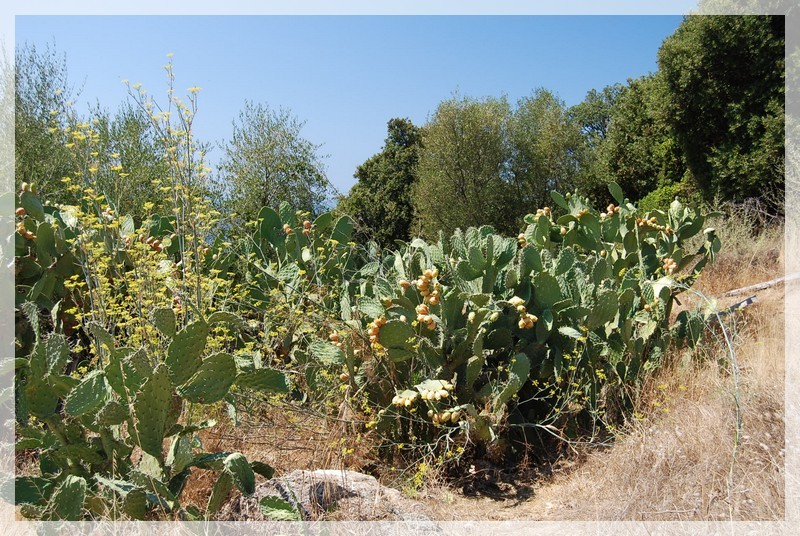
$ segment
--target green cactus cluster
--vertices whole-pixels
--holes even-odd
[[[668,211],[642,213],[610,185],[616,203],[600,213],[578,194],[551,194],[554,204],[524,218],[526,226],[517,237],[504,237],[488,226],[466,229],[430,242],[416,239],[390,252],[352,242],[353,220],[324,213],[313,220],[285,206],[262,209],[252,234],[231,244],[217,240],[208,246],[192,245],[172,218],[153,216],[137,231],[130,217],[113,218],[89,233],[80,228],[71,207],[44,207],[30,190],[21,193],[16,238],[18,338],[15,387],[18,449],[37,449],[40,475],[16,478],[17,499],[25,516],[40,519],[151,519],[158,511],[183,520],[213,516],[233,488],[252,494],[255,474],[271,475],[271,468],[235,453],[204,453],[197,432],[214,422],[191,423],[192,404],[234,403],[233,394],[241,390],[289,394],[309,404],[331,395],[331,380],[370,400],[375,429],[394,443],[432,443],[443,434],[462,434],[480,444],[503,441],[513,425],[524,430],[539,426],[570,436],[579,422],[601,422],[610,403],[629,404],[644,373],[659,366],[669,344],[680,339],[696,345],[704,327],[700,315],[684,310],[669,324],[676,296],[690,287],[721,246],[712,229],[703,229],[707,216],[675,200]],[[129,266],[128,243],[137,239],[167,254],[171,270],[182,259],[200,259],[201,275],[223,273],[243,283],[239,313],[223,310],[211,313],[158,306],[145,313],[147,339],[131,345],[128,334],[88,319],[78,322],[64,312],[69,304],[84,312],[91,305],[76,302],[66,282],[85,277],[81,240],[93,240],[122,266]],[[193,467],[215,470],[219,475],[204,512],[180,505],[180,493]],[[90,360],[70,347],[83,342],[93,349]],[[262,366],[264,352],[281,359],[282,365]],[[697,250],[687,251],[688,239],[703,237]],[[229,333],[231,343],[222,348],[214,338]],[[87,366],[77,375],[76,359]]]
[[[195,322],[174,334],[166,356],[152,356],[142,349],[116,347],[113,336],[96,324],[91,331],[107,344],[105,364],[79,379],[64,374],[70,350],[65,337],[54,333],[38,341],[29,357],[17,359],[18,398],[17,403],[18,449],[40,448],[41,477],[17,477],[15,495],[27,518],[76,520],[89,518],[144,519],[160,508],[180,519],[203,518],[194,508],[182,508],[177,500],[192,467],[218,469],[223,485],[229,481],[245,494],[254,493],[254,471],[271,473],[271,468],[259,462],[250,463],[239,453],[210,454],[202,451],[197,432],[214,424],[212,420],[193,425],[186,421],[188,403],[208,404],[224,399],[233,385],[265,392],[286,392],[289,384],[283,374],[271,369],[240,366],[231,354],[202,355],[212,318]],[[212,517],[221,504],[219,494],[210,501],[204,515]],[[135,462],[134,447],[139,447],[143,453]]]
[[[214,516],[233,485],[246,495],[254,492],[254,473],[272,475],[272,468],[260,462],[249,462],[240,453],[204,453],[198,432],[214,424],[214,420],[192,424],[191,404],[211,404],[228,397],[234,388],[271,393],[288,393],[290,384],[284,373],[261,365],[244,355],[207,351],[211,334],[218,327],[241,329],[247,325],[239,316],[222,310],[205,316],[196,310],[196,319],[182,326],[172,308],[155,308],[147,318],[162,343],[131,348],[96,321],[77,322],[63,313],[65,303],[74,296],[64,289],[67,278],[83,279],[80,232],[72,207],[43,207],[35,194],[28,190],[21,193],[16,236],[17,310],[26,323],[22,330],[18,321],[15,373],[17,450],[36,449],[40,475],[16,477],[14,494],[24,517],[47,520],[113,519],[152,519],[167,515],[175,519],[191,520]],[[180,506],[179,495],[193,467],[218,471],[220,483],[205,510]],[[93,236],[109,254],[120,254],[120,263],[125,264],[125,242],[135,234],[132,219],[123,216],[121,224],[102,227]],[[152,217],[150,236],[160,236],[162,249],[178,248],[177,241],[169,242],[173,226],[168,218]],[[73,348],[83,340],[97,352],[91,364],[77,373]]]
[[[675,200],[667,212],[640,213],[613,184],[609,187],[619,206],[611,205],[601,214],[577,194],[551,194],[557,208],[546,207],[525,218],[527,226],[517,239],[500,236],[490,227],[471,228],[430,243],[417,239],[385,257],[361,299],[362,327],[375,336],[378,376],[396,378],[388,394],[378,392],[377,401],[396,410],[383,412],[377,429],[401,437],[435,438],[445,415],[459,415],[458,428],[488,443],[499,436],[507,424],[572,427],[581,414],[600,421],[611,397],[628,406],[643,373],[660,365],[662,354],[677,337],[694,344],[702,331],[697,313],[683,311],[671,326],[670,315],[676,296],[688,288],[721,246],[712,228],[704,231],[704,240],[697,251],[685,251],[686,240],[700,233],[707,217]],[[454,385],[453,395],[431,401],[410,388],[426,377],[428,381],[449,381]],[[435,285],[442,299],[430,300],[430,287]],[[430,418],[406,419],[403,414],[426,415]],[[376,319],[385,319],[376,330]]]
[[[354,223],[347,215],[334,220],[331,213],[324,213],[312,221],[291,209],[288,204],[282,203],[278,211],[265,207],[259,213],[255,231],[249,239],[242,242],[243,256],[249,260],[247,274],[251,297],[264,303],[269,301],[268,291],[277,288],[290,295],[306,293],[310,288],[334,288],[343,281],[349,280],[357,270],[360,257],[356,252],[356,246],[352,241]],[[339,305],[334,296],[319,296],[324,301],[326,310],[336,311]]]

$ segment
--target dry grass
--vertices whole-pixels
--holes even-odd
[[[642,402],[642,413],[653,416],[641,420],[610,450],[591,455],[581,468],[540,489],[536,499],[524,510],[547,519],[658,520],[777,520],[784,516],[783,358],[782,313],[775,304],[759,305],[750,315],[769,315],[762,325],[749,327],[751,334],[737,349],[741,370],[739,389],[742,418],[742,441],[736,446],[736,416],[732,375],[714,361],[702,364],[678,363],[665,369],[652,382]]]
[[[713,227],[722,244],[722,248],[713,266],[708,269],[709,273],[698,282],[697,289],[711,296],[721,294],[726,291],[769,280],[782,276],[784,269],[784,227],[780,225],[772,225],[756,212],[744,207],[724,207],[729,214],[723,218],[713,219],[707,223],[707,227]],[[692,240],[699,246],[703,237],[699,236]]]

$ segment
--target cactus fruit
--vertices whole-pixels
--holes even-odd
[[[367,332],[370,342],[373,346],[380,345],[379,338],[381,327],[387,323],[387,320],[385,316],[382,315],[366,325],[367,327]]]
[[[392,400],[392,404],[399,407],[408,407],[412,405],[416,400],[418,396],[417,392],[409,390],[404,391],[394,396]]]

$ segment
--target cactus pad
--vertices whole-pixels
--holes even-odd
[[[255,474],[251,466],[248,462],[245,456],[240,453],[232,453],[223,461],[224,472],[228,473],[232,478],[233,482],[240,491],[246,495],[252,495],[255,491]]]
[[[153,325],[158,329],[161,334],[167,337],[174,337],[176,334],[176,319],[174,311],[170,308],[155,308],[151,315]]]
[[[99,370],[94,370],[89,373],[82,379],[81,383],[74,388],[67,397],[65,403],[65,409],[66,413],[74,417],[81,416],[96,410],[104,405],[110,394],[110,390],[108,384],[105,379],[103,371]]]
[[[109,401],[97,414],[95,421],[99,426],[104,427],[118,425],[122,423],[130,417],[129,411],[127,405],[123,405],[115,401]]]
[[[617,293],[611,290],[607,290],[599,294],[587,318],[586,323],[588,329],[593,330],[613,320],[619,309],[619,303]]]
[[[182,397],[192,402],[207,404],[221,400],[227,393],[236,378],[237,371],[235,361],[232,355],[225,353],[218,353],[203,360],[201,366],[189,380],[178,388],[177,392]]]
[[[87,486],[84,478],[72,475],[68,475],[65,479],[58,487],[53,494],[48,504],[49,520],[60,520],[77,521],[82,519]]]
[[[236,384],[242,387],[268,392],[284,393],[289,391],[289,383],[284,373],[270,368],[262,368],[251,371],[240,373],[236,378]]]
[[[345,362],[345,355],[343,351],[329,342],[319,340],[315,340],[309,347],[309,351],[314,358],[324,365],[339,365]]]
[[[413,342],[416,337],[414,330],[409,323],[399,320],[391,320],[380,328],[379,337],[380,343],[385,347],[390,348],[409,349],[413,346]]]
[[[209,331],[209,325],[202,321],[197,321],[188,325],[176,334],[169,346],[165,363],[169,370],[169,378],[173,385],[177,386],[186,382],[200,367],[202,363],[202,353],[205,348]]]
[[[233,479],[230,473],[224,472],[219,475],[217,482],[213,485],[212,491],[207,503],[206,512],[207,519],[213,519],[213,516],[217,513],[224,503],[233,487]]]
[[[44,380],[32,378],[25,387],[25,396],[30,414],[40,419],[44,419],[54,414],[58,403],[58,397]]]
[[[134,415],[134,424],[138,438],[138,442],[143,451],[157,458],[162,459],[162,446],[171,407],[171,397],[172,391],[166,366],[159,365],[150,377],[146,380],[137,394],[133,403]]]
[[[509,367],[508,378],[504,385],[502,385],[501,389],[496,395],[493,402],[495,408],[500,409],[517,393],[526,381],[530,372],[530,362],[527,356],[523,353],[517,353],[511,360]]]

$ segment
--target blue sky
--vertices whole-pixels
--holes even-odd
[[[288,109],[306,123],[301,135],[322,147],[330,181],[343,193],[351,187],[356,166],[380,150],[386,135],[386,122],[393,117],[407,117],[421,126],[440,102],[456,92],[475,97],[506,95],[512,102],[541,86],[557,93],[568,105],[579,103],[590,90],[656,71],[656,54],[661,42],[679,26],[681,16],[16,16],[15,33],[16,43],[54,44],[58,52],[66,54],[70,80],[81,89],[78,105],[96,101],[112,110],[127,96],[122,79],[138,82],[163,101],[166,77],[163,66],[172,52],[178,93],[194,85],[202,87],[195,132],[201,140],[219,142],[231,135],[232,123],[246,99]],[[220,148],[211,153],[212,164],[221,156]]]

